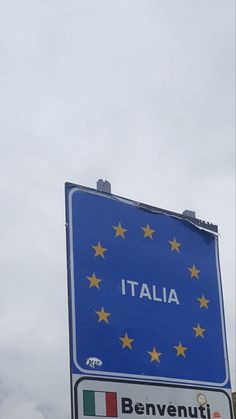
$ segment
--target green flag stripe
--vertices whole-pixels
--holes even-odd
[[[83,390],[83,399],[84,415],[87,416],[95,416],[95,391]]]

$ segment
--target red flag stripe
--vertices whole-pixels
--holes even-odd
[[[111,417],[117,417],[117,400],[116,393],[112,392],[106,392],[106,416]]]

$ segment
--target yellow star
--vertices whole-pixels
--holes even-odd
[[[96,313],[98,316],[98,322],[105,321],[103,322],[110,323],[108,322],[108,318],[111,314],[112,313],[105,312],[103,305],[100,311],[96,311]]]
[[[191,273],[191,278],[195,278],[199,279],[198,273],[199,275],[200,271],[200,270],[196,268],[197,267],[193,264],[192,268],[188,268],[188,269]]]
[[[204,307],[208,309],[208,305],[210,301],[211,300],[207,300],[203,294],[201,298],[197,298],[197,299],[200,303],[200,308],[204,308]]]
[[[179,248],[181,245],[182,244],[177,242],[175,237],[174,236],[173,240],[169,240],[168,242],[170,243],[171,247],[171,249],[169,250],[173,251],[177,251],[178,253],[180,252]]]
[[[89,280],[90,284],[89,283],[89,288],[94,287],[99,288],[97,289],[101,289],[99,287],[99,282],[100,284],[101,280],[97,278],[96,277],[95,273],[93,273],[91,277],[85,277]]]
[[[127,334],[127,332],[123,338],[121,337],[118,338],[123,342],[122,349],[126,347],[129,347],[127,348],[132,349],[131,343],[135,340],[130,338],[129,338]]]
[[[128,230],[126,229],[125,229],[122,227],[120,221],[118,225],[119,226],[113,226],[114,230],[115,228],[116,233],[115,237],[121,236],[124,240],[125,239],[125,235],[123,234]]]
[[[148,237],[152,239],[153,239],[153,235],[155,232],[155,230],[151,229],[148,223],[146,226],[147,227],[142,227],[142,229],[144,232],[144,238]]]
[[[186,357],[185,352],[188,348],[181,345],[183,344],[180,342],[179,342],[178,346],[174,346],[174,347],[177,351],[177,354],[175,355],[179,356],[181,355],[185,357]]]
[[[161,357],[162,353],[157,352],[155,347],[153,347],[152,351],[151,351],[147,353],[151,356],[151,360],[150,360],[151,362],[156,361],[160,363],[160,355]]]
[[[102,247],[100,242],[100,240],[96,246],[92,246],[95,251],[95,255],[93,256],[97,257],[95,256],[100,256],[104,258],[104,252],[108,250]]]
[[[198,322],[197,327],[193,327],[193,330],[196,332],[195,337],[201,336],[200,337],[204,338],[203,332],[204,333],[206,329],[201,328],[199,323]]]

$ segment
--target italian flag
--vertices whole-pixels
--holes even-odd
[[[117,394],[114,392],[107,392],[97,391],[83,390],[83,398],[84,416],[92,416],[113,417],[117,417]]]

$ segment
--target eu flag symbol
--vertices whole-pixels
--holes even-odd
[[[70,324],[72,369],[74,373],[94,374],[186,383],[196,383],[223,386],[229,383],[220,275],[219,269],[217,236],[196,226],[188,221],[165,213],[149,210],[130,201],[84,189],[70,186],[67,191],[67,204]]]

